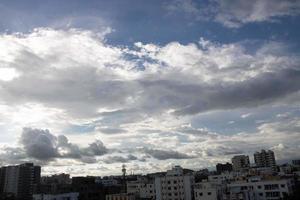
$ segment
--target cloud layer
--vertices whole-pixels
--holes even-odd
[[[284,1],[278,0],[256,0],[252,1],[242,0],[210,0],[206,2],[199,2],[191,0],[175,0],[171,3],[166,5],[166,9],[170,12],[182,12],[187,14],[191,16],[197,20],[212,20],[216,22],[220,23],[226,27],[233,28],[238,28],[244,25],[249,23],[260,22],[278,22],[282,17],[291,16],[295,16],[300,14],[300,0],[288,0]]]
[[[14,147],[2,145],[0,157],[3,163],[11,163],[28,158],[63,166],[62,160],[79,163],[100,163],[104,166],[117,166],[113,163],[131,163],[131,167],[141,170],[159,169],[149,165],[144,161],[155,162],[162,162],[161,169],[175,163],[181,163],[193,167],[212,165],[217,162],[230,159],[233,155],[241,153],[250,153],[260,148],[273,148],[280,159],[298,157],[299,148],[298,113],[300,83],[299,54],[291,53],[289,46],[279,42],[268,41],[260,43],[253,41],[243,41],[238,43],[222,44],[206,40],[202,38],[196,43],[182,44],[174,41],[164,45],[138,42],[124,47],[108,45],[105,39],[105,34],[73,29],[67,30],[58,30],[41,28],[27,34],[1,34],[0,39],[0,80],[0,107],[1,129],[5,133],[0,136],[9,141],[20,140]],[[253,130],[237,131],[231,127],[230,134],[214,131],[202,124],[206,117],[212,119],[217,118],[226,124],[226,128],[234,126],[237,120],[242,123],[252,123]],[[260,108],[269,110],[267,118]],[[233,119],[228,118],[236,112],[240,114]],[[53,133],[40,127],[47,127]],[[281,123],[290,124],[285,127]],[[142,166],[134,166],[137,162]]]

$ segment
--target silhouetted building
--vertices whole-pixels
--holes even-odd
[[[1,184],[3,187],[2,192],[3,190],[3,195],[14,197],[15,199],[22,200],[31,200],[32,198],[32,194],[38,192],[40,183],[40,176],[41,170],[40,166],[34,166],[33,163],[26,163],[21,165],[1,167]]]
[[[219,163],[216,165],[216,169],[219,174],[223,172],[228,172],[232,171],[233,167],[232,164],[231,164],[227,162],[228,163],[224,164]]]
[[[120,193],[121,191],[121,185],[117,186],[112,186],[106,187],[101,184],[96,183],[96,177],[73,177],[72,180],[72,185],[71,187],[73,192],[78,192],[79,194],[78,200],[105,200],[105,196],[108,194],[113,194]]]

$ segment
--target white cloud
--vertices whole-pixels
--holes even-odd
[[[163,45],[136,43],[134,48],[110,46],[105,41],[105,37],[90,31],[70,30],[36,29],[33,33],[25,34],[0,35],[1,53],[0,66],[16,70],[18,76],[5,81],[0,81],[0,118],[6,125],[0,125],[2,135],[11,135],[10,142],[16,141],[23,127],[30,127],[50,130],[60,135],[66,130],[71,129],[67,136],[72,142],[53,152],[60,155],[50,157],[69,159],[79,165],[79,160],[73,161],[68,151],[75,145],[87,146],[83,156],[81,148],[81,162],[96,162],[92,155],[102,143],[93,143],[94,137],[101,139],[108,149],[115,149],[110,157],[119,162],[135,159],[119,155],[125,153],[137,157],[138,167],[131,161],[130,166],[137,169],[145,168],[149,170],[156,168],[141,162],[145,159],[155,162],[161,158],[161,169],[173,163],[183,163],[192,167],[198,167],[184,160],[194,160],[205,165],[228,159],[232,155],[242,150],[251,152],[255,148],[265,147],[272,148],[279,142],[287,146],[297,134],[277,128],[270,131],[276,124],[262,123],[259,127],[259,133],[247,133],[229,136],[211,132],[207,127],[193,128],[192,123],[199,115],[217,110],[225,110],[246,108],[250,109],[263,105],[285,104],[286,98],[295,95],[300,89],[299,55],[289,55],[285,45],[273,42],[267,43],[250,53],[245,43],[219,44],[202,38],[199,43],[182,44],[175,42]],[[88,133],[78,134],[72,129],[80,129],[80,126],[94,127]],[[137,156],[137,150],[145,147],[149,148],[141,156]],[[117,166],[102,159],[103,166]],[[263,143],[263,137],[270,137],[269,143]],[[13,154],[15,149],[7,149],[6,154]],[[299,102],[297,96],[290,101]],[[238,126],[238,121],[230,126]],[[283,131],[286,137],[280,136]],[[297,149],[293,142],[292,146]]]
[[[209,20],[218,22],[229,28],[237,28],[249,23],[260,22],[278,22],[281,17],[288,16],[295,16],[300,14],[300,0],[254,0],[250,1],[246,0],[211,0],[205,3],[191,0],[174,0],[173,2],[165,6],[168,12],[181,12],[185,13],[193,18],[193,20]]]
[[[273,22],[283,16],[291,16],[300,14],[300,0],[289,0],[285,1],[279,0],[256,0],[252,1],[242,0],[221,0],[219,3],[218,12],[215,17],[216,21],[220,22],[224,25],[230,27],[238,27],[244,24],[256,22],[262,22],[264,21]]]

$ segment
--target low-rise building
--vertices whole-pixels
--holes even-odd
[[[246,181],[234,182],[227,185],[227,187],[230,192],[230,200],[234,200],[238,197],[242,200],[271,200],[280,199],[286,197],[293,194],[293,190],[292,189],[293,185],[293,181],[289,179],[279,179],[267,180],[263,180],[262,181],[260,177],[252,178]]]
[[[217,200],[221,199],[223,194],[224,188],[222,184],[215,183],[211,182],[203,181],[204,182],[196,183],[194,186],[194,199],[197,200]]]
[[[141,177],[138,177],[136,181],[128,181],[126,185],[127,185],[127,193],[131,194],[135,194],[137,197],[147,199],[154,199],[155,197],[155,192],[154,179],[149,179],[146,177]]]
[[[184,175],[183,170],[180,166],[176,166],[169,170],[168,170],[165,176],[155,178],[155,182],[156,200],[191,200],[193,195],[192,186],[194,183],[194,176],[190,174],[185,174]]]
[[[121,194],[114,194],[106,195],[106,200],[136,200],[136,196],[133,194],[123,193],[119,193]]]
[[[78,200],[79,193],[66,193],[62,194],[34,194],[33,196],[33,200]]]

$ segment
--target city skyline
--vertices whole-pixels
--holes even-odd
[[[140,1],[136,0],[88,1],[79,0],[69,1],[5,0],[0,2],[0,165],[10,165],[31,162],[42,166],[42,174],[70,173],[74,176],[121,174],[120,167],[124,164],[135,173],[163,171],[177,165],[193,169],[209,168],[219,163],[230,162],[235,155],[250,155],[250,162],[254,163],[253,154],[262,149],[274,151],[278,163],[300,158],[300,5],[300,1],[260,0],[250,1],[208,0],[168,0]]]

